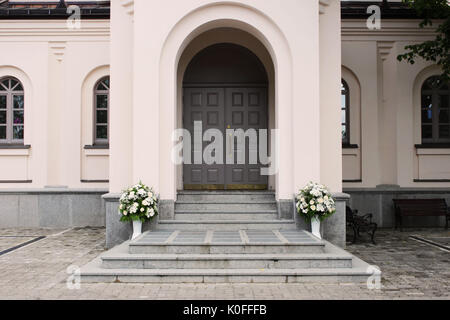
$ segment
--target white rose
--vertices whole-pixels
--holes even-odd
[[[316,211],[316,207],[317,206],[313,205],[310,207],[312,211]]]

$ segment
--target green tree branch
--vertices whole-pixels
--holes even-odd
[[[414,64],[419,57],[427,61],[431,61],[442,67],[443,71],[442,77],[447,80],[450,80],[450,5],[448,0],[402,0],[411,6],[422,20],[419,25],[422,28],[433,25],[433,20],[439,20],[440,23],[436,29],[437,34],[436,38],[419,44],[409,45],[405,47],[406,52],[396,57],[400,61],[406,61],[411,64]]]

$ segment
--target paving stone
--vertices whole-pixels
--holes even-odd
[[[414,229],[402,233],[389,230],[380,230],[377,234],[377,245],[362,243],[347,246],[347,250],[364,260],[379,267],[383,273],[381,290],[369,290],[366,285],[345,283],[331,284],[315,283],[255,284],[241,284],[237,283],[223,284],[206,283],[170,284],[165,283],[145,284],[104,283],[96,284],[82,283],[80,290],[68,290],[66,282],[68,277],[67,266],[81,266],[90,261],[105,251],[105,230],[100,228],[64,229],[4,229],[0,231],[0,248],[8,247],[16,242],[1,237],[14,236],[34,237],[45,235],[45,239],[7,254],[0,256],[0,299],[127,299],[131,300],[140,299],[158,300],[165,299],[213,299],[224,300],[279,299],[283,300],[300,299],[393,299],[397,300],[412,299],[450,299],[450,254],[437,248],[412,240],[408,237],[413,234],[429,239],[445,239],[450,236],[449,232],[441,229]],[[284,231],[283,236],[294,243],[294,234]],[[168,238],[171,234],[160,234],[161,238]]]

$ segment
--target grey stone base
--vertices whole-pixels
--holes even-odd
[[[106,246],[108,249],[120,244],[130,239],[132,235],[132,222],[125,223],[120,221],[121,216],[119,214],[119,202],[120,194],[107,194],[103,196],[105,205],[106,217]],[[158,216],[151,221],[144,223],[142,230],[143,232],[148,231],[154,229],[158,222],[159,218]]]
[[[0,228],[59,228],[82,227],[105,227],[105,217],[103,203],[101,196],[108,192],[105,190],[77,190],[61,188],[43,188],[45,189],[27,190],[4,190],[0,191]]]
[[[278,218],[281,219],[287,219],[292,220],[294,215],[295,211],[294,203],[292,199],[288,200],[280,200],[277,202],[278,212]]]
[[[175,217],[175,202],[172,200],[160,200],[159,207],[159,215],[162,220],[173,220]]]
[[[394,227],[395,222],[393,201],[392,200],[396,198],[401,199],[415,199],[419,198],[428,199],[436,199],[441,198],[446,199],[448,205],[450,205],[450,189],[446,188],[401,188],[393,186],[380,186],[376,188],[369,188],[347,189],[344,191],[352,196],[349,202],[352,209],[357,209],[360,214],[372,213],[374,216],[373,220],[382,228],[390,228]],[[445,217],[403,217],[403,227],[445,227]]]

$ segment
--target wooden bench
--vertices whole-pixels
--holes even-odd
[[[416,217],[421,216],[446,217],[446,229],[448,229],[449,222],[450,218],[450,209],[447,205],[445,199],[393,199],[395,211],[395,230],[400,226],[402,232],[403,230],[403,223],[402,218],[408,216]]]

